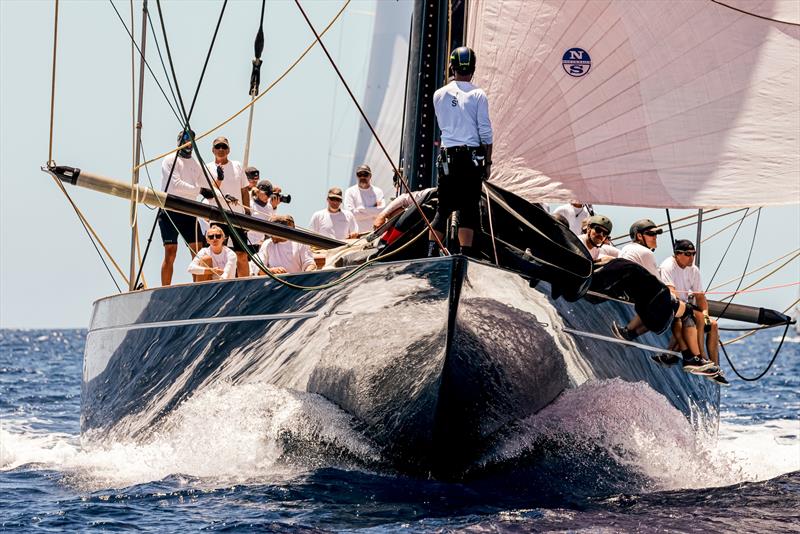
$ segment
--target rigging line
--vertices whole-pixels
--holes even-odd
[[[754,329],[747,333],[732,339],[724,342],[724,343],[720,340],[720,344],[727,345],[732,344],[751,336],[756,333],[759,329]],[[781,312],[784,314],[788,313],[793,307],[800,303],[800,298],[799,298]]]
[[[682,222],[691,219],[697,218],[697,214],[693,213],[674,220],[673,223]],[[717,215],[713,217],[707,218],[704,217],[704,222],[716,218],[725,216],[742,210],[746,208],[741,208],[737,210]],[[613,241],[625,238],[629,238],[629,234],[621,234],[615,237],[609,237]],[[676,230],[692,226],[696,224],[696,222],[691,222],[686,225],[674,227]],[[711,213],[720,209],[715,208],[703,212],[705,214]],[[656,226],[658,227],[662,227],[667,223],[662,223]]]
[[[706,287],[706,291],[708,289],[713,281],[726,257],[743,223],[749,212],[750,208],[747,208],[745,215],[738,221],[738,225],[730,241],[713,274],[711,278]]]
[[[192,115],[206,71],[222,20],[228,0],[225,0],[221,9],[215,29],[206,57],[192,102],[187,117],[187,122]],[[159,16],[161,16],[160,7],[159,8]],[[263,11],[262,16],[263,18]],[[176,86],[177,88],[177,81]]]
[[[159,43],[156,30],[150,15],[150,11],[148,9],[147,15],[148,21],[159,58],[166,81],[171,93],[173,102],[176,106],[178,105],[176,96],[165,64]]]
[[[709,0],[713,3],[740,13],[756,18],[773,22],[794,26],[800,26],[800,23],[789,22],[764,16],[735,7],[722,2],[718,0]]]
[[[61,181],[51,174],[57,185],[73,208],[89,238],[98,254],[114,284],[117,288],[119,293],[123,293],[121,289],[102,254],[98,248],[98,243],[114,266],[117,271],[122,277],[126,284],[128,283],[127,278],[122,270],[114,260],[112,256],[96,233],[71,197]]]
[[[799,256],[800,256],[800,249],[796,249],[793,251],[791,251],[745,274],[746,277],[757,272],[775,263],[784,259],[793,254],[796,255],[791,259],[793,260]],[[710,288],[710,292],[716,290],[738,280],[740,277],[735,277],[715,286]],[[769,275],[773,274],[777,271],[772,271]],[[781,268],[784,266],[782,264]]]
[[[145,58],[145,64],[159,89],[166,100],[168,105],[178,120],[182,122],[180,117],[170,102],[165,92],[158,79],[155,75]],[[126,31],[133,42],[141,58],[143,56],[138,46],[135,42],[135,39],[128,29],[127,25],[122,18],[113,1],[114,0],[109,0],[109,2]]]
[[[670,234],[671,243],[672,247],[670,248],[674,249],[675,245],[675,241],[673,228],[671,219],[668,207],[666,210],[665,209],[666,213],[667,222]]]
[[[728,301],[722,311],[716,316],[719,317],[723,316],[739,291],[743,282],[745,274],[750,263],[759,225],[761,212],[762,208],[758,208],[758,215],[756,220],[750,247],[745,265],[742,274],[741,278],[734,292],[730,296]]]
[[[499,266],[498,254],[497,253],[495,236],[493,228],[493,221],[491,205],[491,199],[486,186],[485,181],[482,185],[485,194],[487,198],[487,207],[490,233],[493,249],[495,264]]]
[[[131,147],[132,153],[132,157],[131,161],[135,166],[137,145],[136,140],[136,117],[135,62],[135,47],[131,44],[131,110],[132,132],[132,143]],[[136,200],[136,196],[133,189],[134,183],[135,171],[131,171],[131,193],[130,197],[131,207],[129,217],[130,228],[135,229],[137,219]],[[131,23],[131,32],[135,32],[134,11],[133,0],[129,0]]]
[[[54,114],[55,92],[56,80],[57,48],[58,16],[59,0],[55,0],[54,17],[53,57],[52,61],[51,90],[50,115],[49,148],[47,166],[49,167],[55,164],[53,157],[53,143],[54,121]]]
[[[789,322],[786,323],[785,329],[780,342],[774,354],[769,363],[763,371],[754,377],[747,377],[741,374],[735,367],[728,354],[724,344],[720,342],[720,346],[728,363],[738,378],[748,382],[753,382],[758,380],[767,374],[775,362],[784,342],[790,326]]]
[[[795,256],[778,267],[766,275],[760,278],[749,285],[743,289],[732,293],[732,294],[748,292],[754,286],[764,280],[778,271],[793,261],[797,256]],[[784,287],[789,287],[793,285],[798,285],[800,282],[793,282],[779,286],[774,286],[773,288]],[[772,288],[760,288],[759,289],[755,289],[749,292],[761,291]],[[724,300],[729,297],[726,297],[721,300]]]
[[[430,232],[441,251],[446,255],[451,255],[433,228],[430,222],[417,201],[413,196],[412,191],[407,182],[398,169],[381,140],[346,81],[322,40],[299,1],[295,0],[295,3],[303,16],[316,39],[344,86],[380,148],[392,168],[394,175],[404,187]]]
[[[736,224],[736,220],[716,232],[706,237],[702,240],[703,243],[712,238],[715,237],[731,227],[735,224]],[[746,215],[745,214],[745,218],[751,216],[757,212],[753,211],[752,211]]]
[[[287,76],[305,57],[313,48],[317,43],[316,39],[310,43],[307,47],[290,66],[267,87],[264,91],[235,113],[222,122],[203,133],[195,137],[196,140],[203,139],[232,121],[240,115],[249,109]],[[345,10],[349,4],[351,0],[346,0],[342,7],[323,30],[319,35],[325,35]],[[188,147],[188,143],[184,146],[180,146],[168,151],[140,164],[140,167],[148,165],[153,162],[161,159],[176,152],[182,148]]]

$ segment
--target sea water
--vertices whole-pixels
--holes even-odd
[[[478,463],[475,480],[462,484],[407,478],[381,469],[380,451],[359,434],[349,416],[319,396],[276,388],[266,384],[219,384],[200,391],[181,405],[155,433],[142,442],[108,441],[81,445],[79,433],[81,367],[85,330],[34,331],[0,330],[0,530],[57,532],[139,530],[156,532],[217,531],[345,531],[604,532],[637,531],[800,532],[800,345],[795,338],[786,342],[772,370],[759,382],[737,380],[727,363],[722,364],[733,385],[723,390],[721,426],[696,433],[686,419],[646,385],[613,380],[589,383],[563,395],[557,402],[530,419]],[[756,375],[768,362],[779,341],[775,330],[764,331],[728,349],[741,374]],[[540,445],[544,438],[549,445],[542,454]]]

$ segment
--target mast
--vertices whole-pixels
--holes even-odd
[[[134,172],[132,180],[132,189],[136,190],[139,180],[139,171],[143,105],[143,101],[146,35],[147,19],[147,0],[143,0],[142,15],[141,45],[140,62],[139,85],[138,90],[139,94],[136,127],[135,151],[134,162]],[[137,272],[136,251],[138,232],[138,225],[136,217],[137,201],[136,197],[131,197],[131,221],[133,221],[131,229],[130,266],[129,283],[129,291],[133,291]]]
[[[434,91],[443,84],[448,50],[447,36],[448,8],[449,0],[425,0],[414,5],[409,46],[409,63],[405,102],[406,114],[402,137],[401,160],[401,169],[412,190],[423,189],[434,185],[436,151],[439,136],[432,101]]]

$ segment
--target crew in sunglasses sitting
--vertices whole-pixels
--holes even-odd
[[[578,236],[588,250],[592,258],[595,262],[608,260],[619,256],[620,251],[608,242],[609,237],[613,226],[609,218],[602,215],[593,215],[587,219],[586,232]]]
[[[634,222],[630,229],[630,233],[631,243],[625,246],[621,249],[619,257],[635,262],[642,266],[655,276],[659,278],[658,267],[654,252],[657,247],[657,236],[662,234],[663,230],[656,225],[651,219],[643,219]]]
[[[719,336],[716,322],[709,317],[708,304],[704,293],[700,270],[694,263],[696,252],[695,246],[689,239],[676,240],[673,249],[674,255],[666,259],[660,266],[661,279],[676,298],[694,304],[694,311],[673,322],[673,332],[683,356],[684,368],[691,362],[700,363],[705,369],[691,371],[697,374],[705,375],[721,385],[729,385],[719,366],[718,348]],[[660,354],[653,357],[656,362],[665,365],[671,365],[678,362],[678,357]],[[711,360],[716,365],[711,366],[703,354],[704,345]],[[704,334],[707,334],[706,343],[703,343]],[[697,328],[702,324],[704,328]]]
[[[232,279],[236,277],[237,255],[225,245],[227,237],[220,225],[212,224],[206,234],[206,239],[209,245],[199,251],[190,264],[187,270],[194,275],[195,281],[202,281],[222,279]]]

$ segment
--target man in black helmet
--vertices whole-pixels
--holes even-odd
[[[438,162],[438,210],[431,226],[441,240],[449,215],[456,210],[460,210],[460,224],[458,235],[462,254],[471,255],[474,229],[479,217],[479,205],[482,180],[490,177],[493,135],[488,108],[488,101],[484,91],[471,83],[476,63],[475,52],[467,47],[463,46],[453,50],[450,59],[450,69],[454,79],[434,93],[433,102],[438,124],[441,131],[441,147]],[[432,233],[429,237],[429,255],[434,255],[437,246]]]
[[[180,149],[176,156],[165,157],[162,162],[162,190],[167,193],[191,200],[195,200],[200,190],[201,184],[205,183],[201,167],[197,161],[192,158],[192,140],[195,132],[183,130],[178,135],[178,146],[188,145]],[[177,255],[179,234],[195,253],[200,249],[203,243],[203,234],[194,216],[174,212],[159,210],[158,223],[165,251],[164,258],[161,267],[161,278],[162,286],[171,285],[174,263]]]

